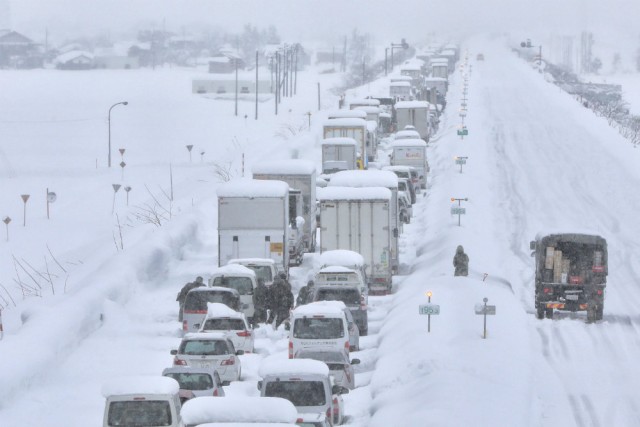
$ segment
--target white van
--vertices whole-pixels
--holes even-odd
[[[258,373],[263,379],[257,383],[262,397],[279,397],[291,401],[299,413],[315,413],[324,414],[332,421],[332,425],[342,424],[344,416],[344,407],[341,395],[349,392],[348,388],[338,385],[334,385],[329,373],[329,368],[325,363],[316,360],[304,359],[284,360],[272,358],[262,363]]]
[[[127,426],[164,427],[183,427],[180,415],[181,407],[178,382],[174,379],[162,376],[136,376],[115,379],[103,384],[102,393],[106,400],[103,422],[103,427]]]
[[[297,307],[292,311],[289,338],[289,358],[293,359],[297,351],[304,349],[332,349],[344,351],[347,355],[352,350],[359,350],[359,331],[350,311],[342,301],[319,301]]]
[[[193,427],[208,423],[230,423],[251,423],[251,425],[281,425],[280,423],[287,425],[295,424],[297,417],[297,410],[291,402],[285,399],[274,397],[267,398],[263,397],[232,396],[224,397],[197,397],[186,402],[182,409],[181,414],[185,427]]]
[[[234,264],[228,264],[213,271],[209,281],[209,286],[215,287],[216,286],[234,289],[240,294],[241,310],[250,321],[254,315],[255,309],[253,301],[253,294],[257,284],[257,279],[254,271],[242,265]]]
[[[254,271],[257,279],[263,279],[266,286],[270,286],[277,277],[280,272],[275,260],[268,258],[239,258],[229,260],[227,265],[234,264],[240,264]]]

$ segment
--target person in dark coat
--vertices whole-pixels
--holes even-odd
[[[270,306],[271,310],[269,317],[268,323],[272,323],[275,319],[276,322],[275,327],[277,329],[280,324],[286,319],[289,318],[289,311],[293,306],[294,300],[290,285],[283,278],[277,278],[273,283],[270,290],[271,302]]]
[[[456,253],[453,259],[453,264],[455,268],[454,276],[468,276],[468,267],[469,259],[467,255],[464,251],[463,246],[459,245],[457,248]]]
[[[309,302],[313,292],[314,288],[314,282],[313,280],[309,280],[306,286],[303,286],[300,290],[298,294],[298,296],[296,300],[296,306],[298,306],[306,304]]]
[[[183,321],[183,312],[184,306],[188,292],[193,289],[204,285],[202,276],[198,276],[194,282],[190,282],[184,285],[178,294],[176,299],[179,303],[179,321]]]
[[[255,310],[253,318],[253,324],[261,323],[265,322],[267,318],[267,310],[269,307],[269,290],[264,283],[264,279],[261,278],[257,280],[257,285],[253,295],[253,301]]]

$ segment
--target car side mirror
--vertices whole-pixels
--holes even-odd
[[[260,390],[262,389],[263,381],[261,381],[261,380],[257,382],[257,389]]]
[[[176,355],[178,354],[178,351],[174,349],[170,351],[170,354],[175,356]]]
[[[351,365],[356,365],[361,363],[360,359],[355,359],[351,360]]]
[[[242,355],[244,355],[244,350],[237,350],[235,354],[239,356]]]

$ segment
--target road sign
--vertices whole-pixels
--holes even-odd
[[[463,165],[466,164],[466,159],[464,158],[458,158],[455,160],[455,164]]]
[[[466,208],[457,206],[452,206],[451,209],[451,214],[454,215],[462,215],[466,214]]]
[[[492,305],[476,304],[475,307],[475,314],[480,315],[495,315],[496,313],[496,306]]]
[[[420,305],[419,308],[419,314],[422,315],[439,315],[440,313],[440,306],[435,304],[426,304],[424,305]]]
[[[464,128],[465,129],[460,129],[457,131],[457,135],[460,136],[467,136],[468,134],[468,129]]]

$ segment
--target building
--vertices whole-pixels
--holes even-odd
[[[53,60],[56,68],[63,70],[85,70],[94,68],[94,55],[89,52],[77,50],[72,51],[60,55]]]
[[[9,30],[0,30],[0,67],[7,68],[33,68],[42,67],[43,63],[43,55],[37,44],[27,37],[15,31]]]

